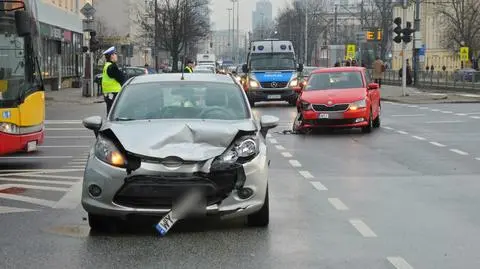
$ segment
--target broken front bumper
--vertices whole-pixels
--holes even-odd
[[[206,215],[217,215],[223,218],[230,218],[248,215],[258,211],[264,204],[267,186],[268,170],[268,163],[265,144],[260,149],[260,153],[253,159],[245,164],[241,164],[222,170],[215,170],[212,165],[212,170],[207,173],[200,172],[206,163],[199,163],[185,164],[178,168],[173,169],[157,163],[142,163],[140,168],[128,175],[125,169],[113,167],[99,160],[91,152],[85,171],[82,195],[82,205],[88,213],[126,218],[129,215],[157,215],[161,216],[169,212],[172,207],[172,202],[188,189],[198,187],[206,191]],[[243,188],[249,188],[254,192],[249,198],[242,199],[238,192]],[[101,194],[95,198],[88,190],[93,184],[101,188]]]

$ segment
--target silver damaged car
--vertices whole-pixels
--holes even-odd
[[[90,152],[84,175],[82,195],[82,206],[88,213],[89,223],[92,230],[106,231],[118,221],[135,215],[164,216],[169,213],[180,197],[192,189],[201,190],[205,216],[215,215],[222,219],[245,217],[249,226],[267,226],[269,221],[268,169],[270,162],[265,141],[268,130],[278,126],[278,118],[265,115],[258,119],[254,116],[242,87],[231,77],[223,74],[185,74],[162,74],[136,77],[128,81],[115,101],[107,118],[95,116],[84,119],[83,125],[94,132],[97,139]]]

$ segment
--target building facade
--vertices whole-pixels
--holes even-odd
[[[252,28],[253,30],[265,28],[267,26],[265,25],[270,25],[273,20],[273,14],[272,5],[270,1],[268,0],[259,0],[256,4],[256,9],[252,13]]]
[[[219,30],[212,33],[212,47],[213,45],[212,52],[216,55],[218,59],[228,60],[232,60],[234,55],[233,48],[231,45],[232,39],[232,34],[235,34],[236,39],[238,32],[239,39],[236,54],[237,55],[236,59],[243,60],[244,58],[245,50],[247,42],[246,33],[240,29],[239,31],[235,30],[235,32],[231,30]]]
[[[422,39],[421,41],[425,48],[425,55],[420,58],[420,70],[425,71],[427,66],[429,67],[433,66],[435,70],[441,70],[444,65],[447,71],[453,71],[460,68],[461,64],[459,52],[444,48],[442,42],[446,37],[442,27],[444,23],[436,10],[434,3],[436,2],[440,2],[440,0],[435,0],[423,3],[421,3],[420,14],[421,23],[420,32]],[[402,44],[393,43],[392,52],[392,69],[400,69],[402,65]],[[413,4],[407,10],[407,21],[412,22],[412,27],[413,25],[415,9]],[[406,56],[410,63],[412,62],[412,41],[407,45],[406,52]],[[394,18],[403,16],[403,9],[399,6],[394,9]]]

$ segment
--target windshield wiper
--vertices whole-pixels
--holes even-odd
[[[134,121],[135,119],[124,117],[117,117],[112,120],[116,121]]]

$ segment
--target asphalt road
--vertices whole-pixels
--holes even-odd
[[[475,104],[446,104],[418,106],[394,104],[384,102],[381,128],[367,135],[355,130],[323,134],[295,135],[281,132],[290,129],[296,110],[283,104],[259,104],[255,109],[256,113],[274,115],[281,119],[280,127],[272,131],[269,140],[272,163],[270,175],[271,201],[271,223],[268,229],[245,228],[239,221],[187,223],[174,228],[165,238],[161,238],[149,227],[135,226],[131,232],[114,235],[90,235],[85,213],[79,204],[79,188],[88,147],[93,143],[93,134],[81,127],[80,120],[86,116],[104,113],[104,104],[85,105],[57,104],[48,106],[46,142],[37,154],[0,158],[0,268],[325,268],[436,268],[480,268],[480,216],[478,212],[480,185],[480,107]]]

